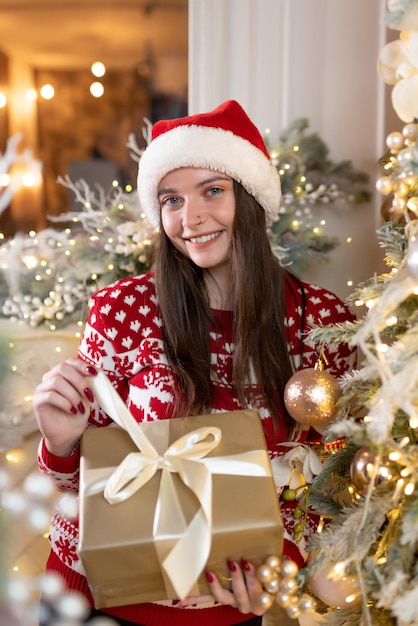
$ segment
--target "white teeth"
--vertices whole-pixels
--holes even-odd
[[[200,237],[196,237],[190,238],[188,239],[193,243],[204,243],[213,239],[219,236],[220,232],[217,232],[209,235],[205,235]]]

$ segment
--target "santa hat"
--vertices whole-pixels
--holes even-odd
[[[281,195],[280,178],[276,168],[271,162],[270,156],[259,131],[239,104],[235,101],[229,99],[211,112],[181,118],[157,121],[152,129],[152,140],[140,158],[138,176],[138,191],[141,207],[153,225],[158,226],[160,221],[160,209],[158,201],[158,187],[162,178],[171,171],[183,167],[194,167],[212,169],[226,174],[240,183],[258,202],[266,212],[267,223],[271,223],[277,217]]]

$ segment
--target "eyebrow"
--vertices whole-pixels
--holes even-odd
[[[220,180],[229,181],[234,180],[230,177],[225,175],[225,176],[219,174],[212,176],[201,181],[195,187],[200,188],[206,185]],[[167,193],[177,193],[177,189],[168,187],[158,190],[158,197]]]

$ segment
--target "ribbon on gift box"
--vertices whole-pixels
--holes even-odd
[[[91,377],[90,382],[96,400],[107,414],[121,427],[127,431],[139,451],[128,454],[116,469],[95,470],[97,477],[87,487],[86,496],[102,491],[109,504],[116,504],[129,498],[151,479],[158,470],[162,472],[153,525],[153,535],[161,567],[179,598],[197,593],[196,582],[205,567],[210,552],[212,532],[212,474],[221,474],[260,477],[272,477],[267,450],[255,450],[229,456],[207,457],[219,444],[222,434],[218,427],[203,427],[189,432],[172,443],[163,454],[159,454],[112,385],[104,372],[99,370],[97,376]],[[185,520],[172,478],[172,473],[177,473],[183,482],[197,496],[200,507],[189,524]],[[166,556],[160,556],[158,548],[158,539],[172,535],[174,531],[180,537]]]

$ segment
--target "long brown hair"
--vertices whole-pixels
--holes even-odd
[[[254,373],[262,394],[276,425],[280,415],[288,424],[291,420],[284,407],[283,398],[284,387],[293,372],[286,344],[284,325],[285,308],[284,297],[284,272],[271,249],[266,229],[265,212],[251,195],[246,192],[242,186],[234,181],[234,189],[236,205],[231,255],[232,296],[234,328],[233,382],[235,392],[242,406],[246,406],[249,400],[245,382],[249,380],[251,368]],[[165,347],[167,358],[179,381],[180,391],[177,408],[184,416],[208,412],[212,406],[213,388],[211,381],[210,345],[209,323],[214,321],[210,308],[203,270],[178,251],[161,228],[154,264],[157,295],[162,315]]]

